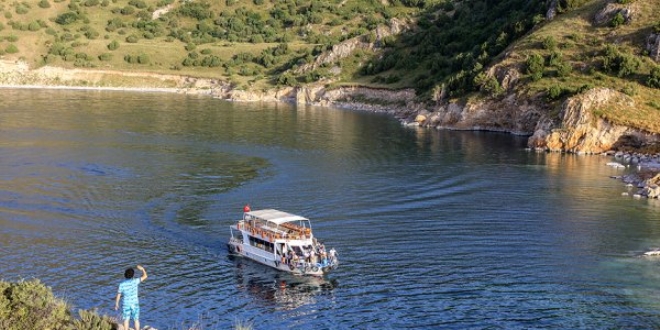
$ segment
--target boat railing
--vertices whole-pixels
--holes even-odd
[[[337,260],[324,260],[316,262],[308,262],[304,260],[299,260],[289,264],[291,270],[297,269],[304,273],[310,272],[317,272],[326,268],[335,266],[338,264]]]
[[[272,242],[277,239],[298,240],[311,238],[311,230],[308,228],[304,228],[289,224],[282,224],[281,226],[287,230],[284,230],[267,225],[253,222],[239,221],[236,227],[240,230],[251,232],[252,236],[259,237],[259,236],[268,241]]]

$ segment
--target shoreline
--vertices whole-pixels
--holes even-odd
[[[272,91],[246,91],[234,89],[229,83],[218,79],[199,78],[177,75],[140,72],[125,72],[109,70],[96,70],[68,69],[57,67],[43,66],[32,70],[25,62],[0,59],[0,89],[29,89],[107,91],[150,93],[164,93],[206,96],[232,102],[278,102],[333,107],[355,111],[384,112],[396,119],[405,127],[430,129],[431,127],[421,126],[417,120],[411,122],[404,119],[414,110],[407,107],[400,109],[393,106],[387,107],[343,100],[337,95],[326,99],[322,102],[309,102],[317,91],[306,87],[273,89]],[[660,172],[660,154],[643,154],[627,152],[608,151],[602,154],[611,157],[615,161],[622,161],[629,166],[635,165],[639,174],[643,169],[656,175]],[[435,129],[475,131],[488,130],[483,127],[443,127]],[[633,182],[641,187],[645,175],[640,174],[636,177],[627,178],[629,184]],[[379,92],[377,96],[390,98],[399,96],[406,100],[411,96],[404,92],[400,96],[398,92],[393,95],[383,95]],[[658,182],[644,185],[642,189],[655,189],[660,183],[660,178]],[[133,84],[142,84],[142,86],[125,86],[120,79],[127,76],[132,78],[123,82]],[[518,135],[526,135],[502,129],[494,131]],[[117,86],[105,86],[111,84]],[[658,193],[660,199],[660,187]]]
[[[4,85],[0,85],[0,89],[38,89],[61,90],[80,90],[103,91],[124,91],[137,92],[172,93],[182,93],[182,89],[172,88],[150,88],[128,87],[111,87],[89,86],[79,86],[57,85],[6,85],[2,84]]]

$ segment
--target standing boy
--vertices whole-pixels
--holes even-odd
[[[122,314],[124,329],[129,330],[129,320],[133,319],[136,330],[140,330],[139,317],[139,309],[138,286],[141,282],[147,279],[147,272],[140,264],[135,267],[142,272],[142,276],[139,278],[134,278],[134,272],[133,268],[127,268],[124,275],[126,279],[119,284],[118,292],[116,297],[115,310],[118,310],[121,297],[123,296]]]

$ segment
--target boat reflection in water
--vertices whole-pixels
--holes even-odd
[[[331,294],[334,289],[339,284],[336,280],[319,277],[307,276],[297,276],[290,273],[281,272],[271,268],[234,255],[227,256],[235,265],[235,275],[238,290],[244,290],[256,298],[254,302],[262,304],[274,306],[278,309],[283,310],[291,310],[309,304],[314,304],[318,296]]]

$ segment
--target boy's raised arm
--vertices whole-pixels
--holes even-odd
[[[140,277],[141,282],[147,279],[148,277],[146,270],[141,265],[137,265],[136,268],[142,272],[142,274],[141,279]]]

